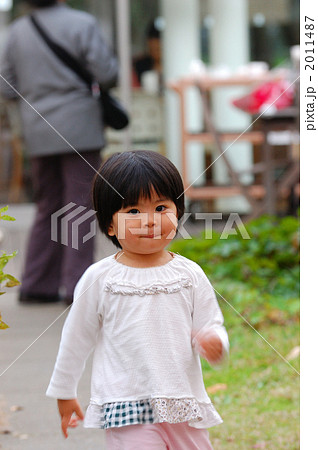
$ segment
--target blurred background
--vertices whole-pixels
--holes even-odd
[[[298,132],[297,111],[289,109],[282,117],[273,117],[271,121],[254,121],[254,116],[233,106],[232,102],[261,84],[262,76],[274,70],[290,83],[294,82],[298,75],[299,51],[299,2],[295,0],[227,0],[221,4],[216,0],[188,0],[184,1],[152,0],[75,0],[67,2],[70,6],[87,11],[95,15],[108,41],[112,43],[120,62],[121,72],[118,86],[115,90],[131,114],[131,126],[122,132],[107,129],[108,146],[103,150],[103,156],[128,148],[149,149],[163,153],[171,159],[182,172],[186,185],[203,186],[229,185],[230,179],[228,172],[213,143],[202,139],[184,141],[184,133],[199,134],[204,127],[203,110],[198,93],[191,85],[183,94],[188,104],[181,105],[178,91],[173,91],[170,83],[204,70],[206,76],[227,81],[227,88],[211,89],[211,105],[214,124],[219,132],[243,131],[247,129],[264,131],[267,137],[268,128],[278,131],[292,130],[293,134],[271,136],[272,159],[287,159],[281,168],[275,168],[274,182],[290,162],[285,150],[296,152],[299,143]],[[1,102],[0,109],[1,142],[0,164],[1,202],[30,202],[32,191],[28,174],[28,160],[23,148],[23,137],[19,131],[18,117],[11,116]],[[264,139],[247,139],[243,142],[225,142],[223,150],[228,146],[227,156],[234,170],[244,172],[239,176],[242,184],[266,183],[258,171],[249,170],[262,160]],[[197,195],[191,196],[189,191],[188,200],[189,210],[203,210],[236,211],[242,214],[250,213],[251,205],[241,196],[226,198],[232,193],[216,191],[204,198]],[[6,28],[12,20],[28,12],[28,6],[21,0],[0,0],[0,50],[5,38]],[[297,174],[285,192],[282,206],[275,197],[266,212],[285,212],[295,209],[295,198],[290,198],[291,188],[297,187]],[[239,86],[233,81],[237,75],[250,76],[256,78],[247,86]],[[293,83],[294,95],[293,106],[297,105],[297,83]],[[258,195],[264,198],[264,192]]]

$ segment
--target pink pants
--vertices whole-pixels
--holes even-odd
[[[133,425],[116,428],[111,428],[106,431],[106,449],[109,450],[209,450],[213,449],[209,439],[209,434],[207,430],[203,429],[198,429],[191,427],[186,423],[174,424],[162,423],[157,424],[141,425]]]

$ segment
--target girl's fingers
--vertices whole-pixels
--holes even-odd
[[[198,353],[209,362],[212,364],[217,364],[222,360],[223,352],[223,347],[222,342],[216,333],[213,330],[203,329],[196,333],[193,339],[194,346]]]
[[[72,416],[70,419],[68,426],[68,427],[73,428],[77,427],[78,423],[78,419],[80,419],[76,416]]]
[[[61,422],[62,431],[66,439],[68,436],[67,428],[75,428],[78,426],[78,422],[79,420],[83,420],[84,417],[82,412],[80,410],[80,415],[64,416]]]
[[[80,406],[79,406],[75,409],[75,413],[76,413],[79,420],[84,420],[84,414]]]
[[[77,427],[79,420],[84,420],[84,415],[79,403],[76,399],[62,400],[64,399],[58,399],[58,408],[60,413],[61,419],[61,428],[64,435],[67,439],[68,435],[67,428],[73,428]]]
[[[61,425],[62,431],[66,439],[68,436],[68,434],[67,429],[69,425],[71,418],[72,417],[68,415],[63,417],[61,421]]]

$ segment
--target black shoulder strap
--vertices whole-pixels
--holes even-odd
[[[91,75],[71,54],[58,44],[53,41],[46,33],[34,16],[35,15],[31,14],[30,19],[36,29],[45,42],[52,51],[64,64],[72,70],[91,88],[93,82],[93,78]]]

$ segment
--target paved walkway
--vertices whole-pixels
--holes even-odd
[[[18,288],[12,288],[7,294],[0,296],[0,309],[3,319],[11,328],[0,332],[0,450],[64,450],[99,449],[104,448],[104,431],[85,429],[81,426],[75,430],[71,430],[69,438],[65,440],[60,431],[60,424],[55,400],[46,397],[45,393],[53,368],[58,348],[61,330],[68,311],[64,304],[27,306],[19,304],[17,300]],[[16,222],[1,222],[0,226],[3,235],[0,249],[9,252],[18,249],[18,255],[6,267],[7,272],[20,277],[22,269],[28,232],[33,219],[35,210],[32,204],[10,206],[8,213],[16,218]],[[79,387],[79,396],[83,409],[87,406],[89,401],[90,369],[90,360]],[[99,234],[97,245],[96,260],[113,253],[115,249]]]
[[[22,306],[17,302],[16,294],[9,293],[0,297],[0,310],[6,322],[10,325],[9,329],[1,332],[0,369],[1,373],[0,380],[0,448],[7,450],[56,450],[68,449],[72,450],[102,448],[104,434],[102,430],[91,430],[80,428],[71,431],[69,438],[65,440],[60,431],[59,419],[55,400],[46,397],[45,393],[53,368],[58,348],[60,334],[67,312],[64,305],[56,305]],[[89,365],[80,383],[79,394],[81,403],[84,409],[89,401]]]
[[[7,294],[0,296],[0,308],[3,318],[10,328],[0,332],[0,450],[63,450],[100,449],[104,447],[104,434],[103,430],[85,429],[81,426],[75,430],[71,430],[69,438],[65,440],[60,431],[60,424],[55,400],[46,397],[45,393],[53,368],[58,348],[62,327],[68,311],[63,304],[47,305],[20,305],[17,300],[18,288],[12,288]],[[34,217],[35,210],[32,204],[10,206],[8,213],[16,218],[16,222],[1,222],[2,238],[0,249],[9,252],[17,249],[19,253],[6,267],[6,271],[20,278],[22,269],[28,232]],[[83,408],[87,407],[89,400],[90,369],[91,359],[88,364],[79,386],[79,398]],[[97,235],[96,261],[115,252],[115,248],[103,236]],[[198,228],[190,224],[188,232],[199,232]]]

